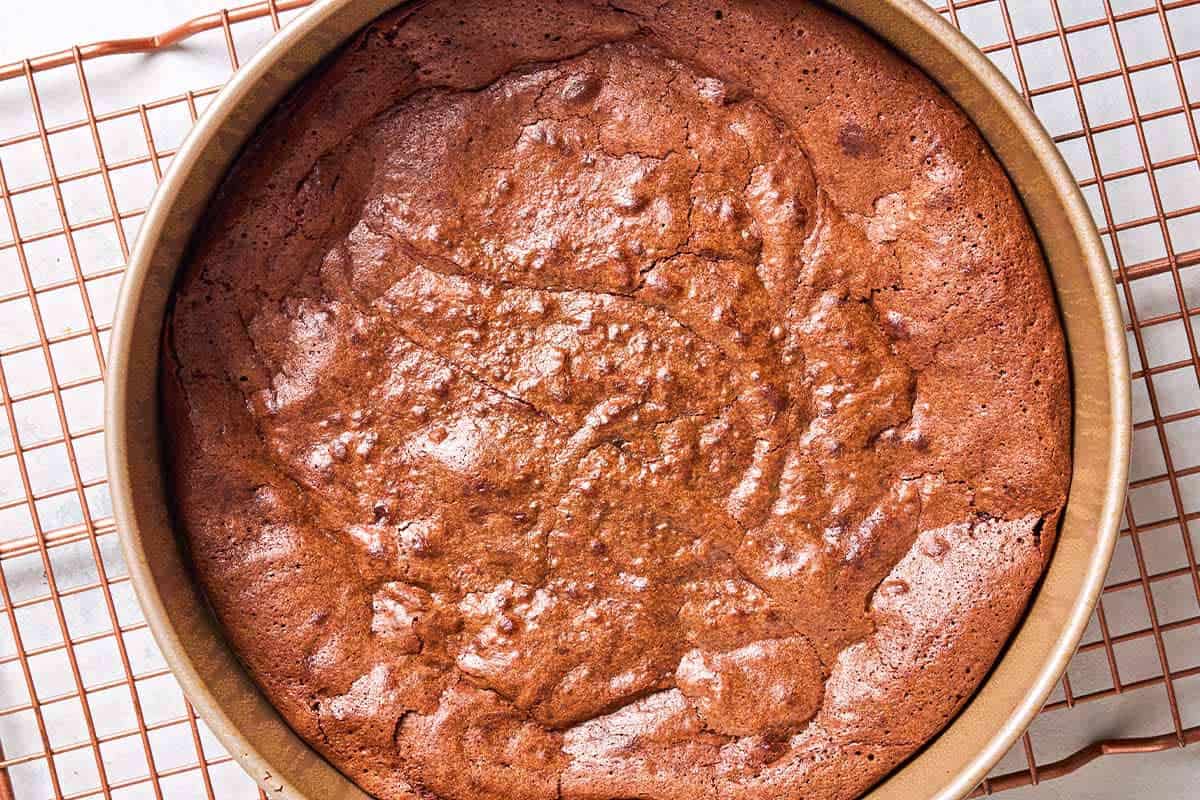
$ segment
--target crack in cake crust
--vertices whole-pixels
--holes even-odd
[[[240,161],[190,259],[171,320],[164,385],[180,511],[200,576],[238,654],[292,725],[378,797],[855,796],[933,734],[966,699],[938,681],[975,685],[996,655],[1039,575],[1066,487],[1066,382],[1061,338],[1036,245],[1001,173],[956,112],[918,75],[844,20],[803,3],[770,3],[720,20],[727,64],[689,48],[680,31],[716,24],[699,4],[609,9],[585,2],[518,8],[520,29],[489,9],[435,3],[375,25],[291,100],[265,132]],[[794,71],[872,64],[929,114],[925,162],[889,173],[910,137],[879,141],[885,116],[837,124],[754,72],[780,37],[802,30]],[[987,213],[998,233],[962,228],[962,208]],[[876,101],[835,80],[859,115]],[[272,659],[261,647],[264,633],[284,641],[289,655]],[[1017,290],[1033,301],[1014,312],[1003,301]]]

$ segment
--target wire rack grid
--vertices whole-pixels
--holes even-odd
[[[0,65],[0,591],[0,800],[56,798],[262,798],[188,704],[153,642],[133,596],[118,545],[103,466],[102,391],[113,305],[139,221],[179,142],[224,80],[309,0],[268,0],[193,19],[159,36],[98,43]],[[1044,711],[975,794],[984,795],[1063,777],[1102,755],[1166,750],[1200,742],[1200,355],[1200,136],[1200,4],[1198,0],[931,0],[931,5],[974,40],[1021,91],[1059,145],[1089,202],[1114,266],[1132,354],[1135,407],[1134,456],[1124,528],[1106,588],[1081,647]],[[151,99],[134,94],[147,57],[167,58],[182,40],[201,45],[179,80],[211,79],[209,85]]]

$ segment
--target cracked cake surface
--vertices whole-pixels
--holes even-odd
[[[941,729],[979,684],[1018,621],[1050,553],[1069,478],[1069,391],[1062,333],[1041,252],[1007,178],[965,115],[921,73],[850,21],[814,2],[471,2],[412,3],[372,23],[304,83],[256,133],[217,195],[186,259],[165,335],[162,389],[177,515],[201,583],[237,655],[292,728],[367,791],[381,799],[855,798]]]

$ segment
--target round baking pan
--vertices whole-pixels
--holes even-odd
[[[824,0],[854,18],[925,70],[972,118],[1015,183],[1047,256],[1067,338],[1073,388],[1073,475],[1055,553],[1020,628],[972,700],[942,733],[867,795],[872,799],[963,798],[1004,754],[1037,713],[1074,652],[1102,586],[1116,538],[1125,496],[1130,432],[1130,392],[1124,328],[1108,263],[1090,214],[1053,142],[1007,81],[981,52],[920,0]],[[181,258],[212,194],[258,124],[299,80],[361,27],[402,0],[322,0],[282,31],[222,89],[178,152],[146,216],[125,279],[112,333],[106,402],[107,458],[114,509],[133,583],[148,622],[166,658],[191,701],[232,755],[274,797],[318,800],[367,796],[293,733],[245,673],[224,640],[193,579],[171,522],[160,432],[158,375],[163,318]]]

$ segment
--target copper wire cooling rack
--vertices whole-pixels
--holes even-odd
[[[139,220],[180,139],[225,78],[308,0],[269,0],[197,18],[156,37],[98,43],[0,65],[0,576],[0,800],[55,798],[251,798],[258,793],[187,703],[149,635],[128,582],[111,513],[102,456],[101,395],[113,303]],[[1100,756],[1170,749],[1200,743],[1200,352],[1200,136],[1200,0],[978,0],[930,0],[937,10],[971,37],[1020,89],[1059,144],[1096,216],[1124,303],[1134,373],[1134,459],[1123,533],[1104,593],[1083,644],[1041,716],[975,794],[989,794],[1065,776]],[[136,97],[137,77],[155,59],[170,59],[182,40],[197,46],[180,80],[215,77],[212,85],[158,98]]]

